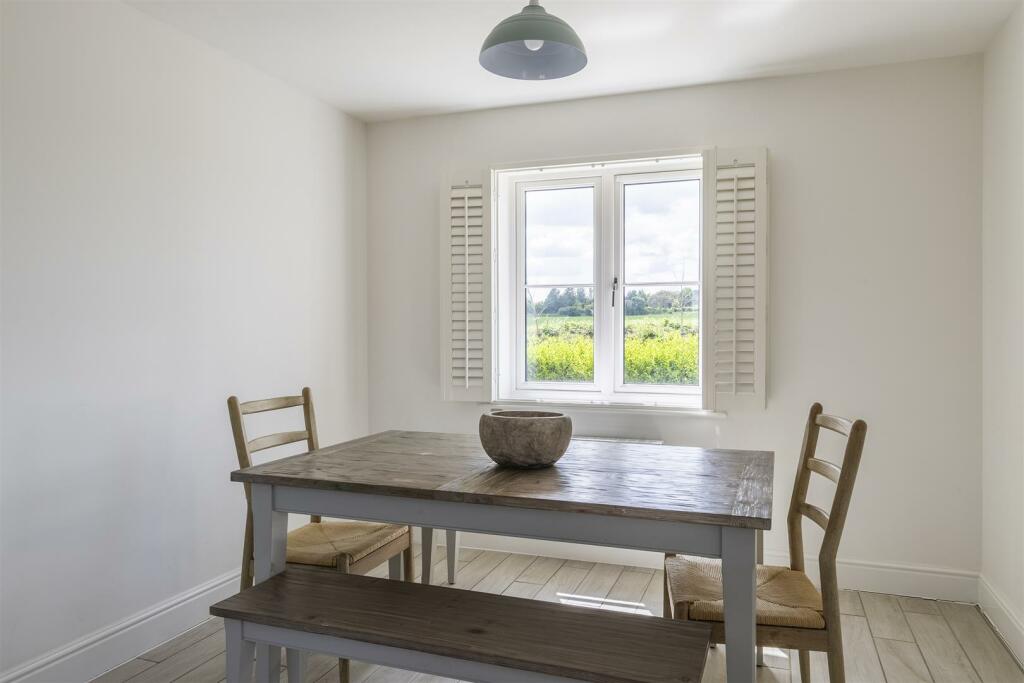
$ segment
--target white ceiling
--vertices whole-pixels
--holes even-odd
[[[980,52],[1018,2],[980,0],[910,0],[866,1],[788,0],[688,2],[545,0],[546,9],[571,23],[587,47],[590,63],[580,74],[554,81],[520,82],[486,73],[476,62],[480,44],[496,22],[520,9],[526,1],[482,0],[471,2],[388,1],[370,2],[135,0],[133,6],[363,119],[373,120],[587,97],[748,78],[817,71]]]

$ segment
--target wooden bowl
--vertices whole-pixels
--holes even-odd
[[[493,461],[503,466],[530,469],[552,466],[567,450],[572,434],[572,420],[562,413],[540,411],[498,410],[480,415],[479,434],[483,449]]]

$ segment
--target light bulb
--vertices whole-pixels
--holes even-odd
[[[524,40],[524,45],[530,50],[535,52],[541,49],[544,44],[544,40]]]

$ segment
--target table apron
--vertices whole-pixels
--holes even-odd
[[[684,551],[688,554],[722,557],[722,527],[718,525],[612,516],[588,512],[544,510],[491,504],[456,502],[276,485],[272,486],[273,511],[321,515],[328,517],[395,523],[508,536],[671,553]],[[253,489],[269,485],[254,484]]]

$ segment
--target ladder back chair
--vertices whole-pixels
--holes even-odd
[[[288,532],[286,558],[287,564],[311,566],[353,574],[364,574],[388,561],[390,578],[413,581],[413,553],[409,526],[369,522],[336,520],[324,521],[318,516],[310,516],[310,523]],[[234,396],[229,397],[227,403],[239,466],[243,469],[252,466],[251,456],[255,452],[304,441],[309,452],[319,448],[315,414],[311,390],[306,386],[300,395],[241,402]],[[249,440],[247,436],[243,416],[301,406],[304,418],[304,429],[271,434]],[[241,575],[241,591],[253,585],[253,522],[251,486],[244,484],[247,507]],[[339,660],[339,678],[342,683],[348,683],[348,660]]]
[[[837,554],[861,458],[867,427],[865,422],[824,414],[820,403],[811,406],[806,426],[787,520],[790,561],[789,568],[758,564],[756,569],[757,645],[799,650],[800,674],[804,683],[810,682],[810,650],[827,652],[830,683],[845,682],[836,563]],[[687,556],[665,556],[665,618],[710,622],[712,628],[712,643],[725,643],[721,560]],[[802,523],[804,516],[825,530],[819,552],[820,592],[805,573]],[[842,463],[838,466],[815,456],[821,428],[838,434],[846,440]],[[820,475],[836,484],[829,512],[806,501],[811,473]]]

